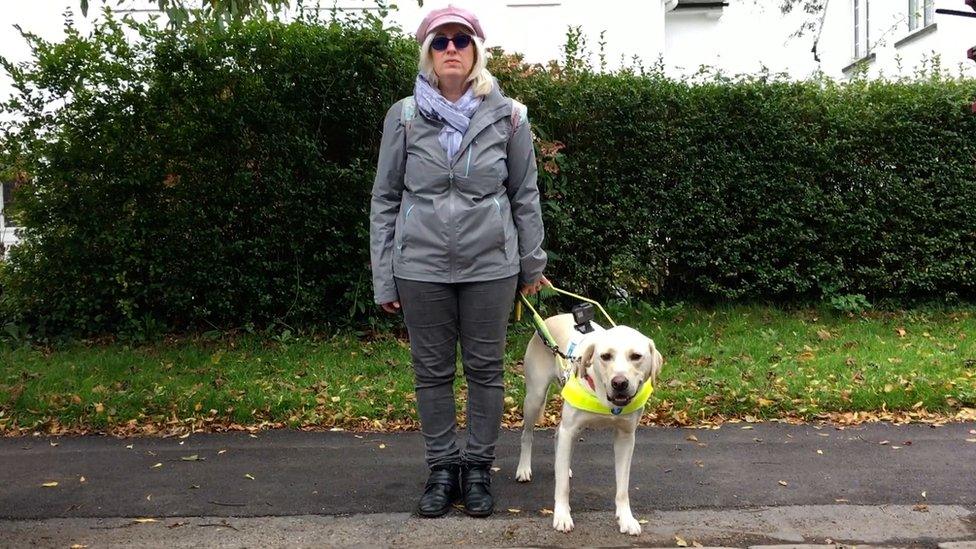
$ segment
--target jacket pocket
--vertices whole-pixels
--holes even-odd
[[[495,207],[497,219],[497,226],[501,228],[498,232],[497,244],[498,248],[502,250],[506,262],[510,261],[510,257],[508,247],[508,226],[509,222],[503,211],[503,206],[497,197],[492,197]]]
[[[408,245],[408,221],[415,204],[408,204],[405,200],[401,206],[400,212],[397,217],[394,232],[394,259],[397,263],[402,262],[404,258],[403,248]]]

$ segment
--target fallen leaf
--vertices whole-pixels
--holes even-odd
[[[385,449],[386,447],[386,445],[382,443],[378,445],[380,449]]]
[[[916,505],[912,508],[914,511],[923,512],[928,512],[928,506],[925,504],[920,504]]]
[[[154,464],[151,468],[157,468],[162,466],[163,465],[161,462],[159,463]]]
[[[540,510],[540,513],[543,515],[551,515],[553,514],[553,510],[545,508],[544,508]]]
[[[926,491],[923,491],[922,490],[921,495],[923,499],[927,499]]]
[[[818,330],[817,334],[820,340],[829,340],[831,336],[830,332],[822,329]]]
[[[817,454],[822,455],[823,455],[823,451],[821,449],[817,449],[816,452]]]
[[[43,487],[54,487],[58,486],[58,482],[54,481],[50,482],[47,482],[42,484]]]
[[[783,480],[779,480],[778,483],[783,486],[788,486],[788,484],[787,482]]]
[[[59,443],[57,442],[53,442],[53,441],[49,444],[53,447],[55,447],[59,445]]]
[[[87,549],[88,547],[87,545],[79,544],[74,544],[70,546],[70,549]]]
[[[224,449],[217,451],[217,455],[219,455],[224,453],[227,451]]]
[[[200,486],[195,484],[188,487],[191,489],[199,489],[200,487]]]
[[[157,520],[153,518],[135,518],[132,522],[139,523],[153,523],[157,522]]]
[[[516,514],[521,512],[521,510],[516,508],[509,508],[506,510],[510,513]]]
[[[245,474],[244,476],[249,479],[251,480],[255,480],[255,476],[254,478],[251,474]]]
[[[889,442],[888,440],[884,440],[879,442],[879,445],[885,445],[889,444]]]
[[[698,442],[698,438],[694,435],[688,435],[690,436],[686,437],[686,440],[696,442]]]
[[[86,478],[83,476],[81,476],[79,480],[79,482],[83,483],[86,482]]]
[[[905,329],[903,328],[897,328],[896,331],[899,337],[905,337],[907,333]]]
[[[126,445],[127,450],[128,449],[132,449],[133,448],[133,444],[128,444],[130,445]]]
[[[695,463],[698,467],[703,467],[703,461],[701,460],[695,460],[694,464]]]
[[[689,545],[688,544],[684,539],[677,535],[673,536],[675,537],[676,545],[679,547],[686,547]]]
[[[148,494],[146,498],[147,501],[151,501],[152,494]]]
[[[747,425],[740,428],[743,430],[750,430],[754,429],[754,427],[750,425]]]
[[[967,437],[966,442],[976,443],[976,438],[968,438]]]
[[[492,472],[496,472],[500,471],[500,467],[492,467],[491,470]]]
[[[196,454],[193,455],[180,457],[182,461],[201,461],[205,460],[205,458],[201,458]]]
[[[835,502],[840,503],[845,503],[849,502],[849,500],[844,498],[839,498],[835,499]]]
[[[648,519],[638,519],[639,524],[646,524],[649,522]]]

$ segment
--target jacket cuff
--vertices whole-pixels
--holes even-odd
[[[547,261],[547,255],[540,247],[535,252],[521,259],[519,278],[519,287],[535,282],[542,277]]]

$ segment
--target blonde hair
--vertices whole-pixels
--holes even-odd
[[[485,96],[490,93],[494,85],[494,78],[487,68],[487,52],[484,46],[482,39],[475,35],[471,35],[473,45],[475,49],[474,64],[466,80],[471,83],[472,89],[476,96]],[[419,71],[433,87],[438,87],[438,78],[435,72],[431,43],[436,35],[436,29],[428,33],[420,49],[419,64]]]

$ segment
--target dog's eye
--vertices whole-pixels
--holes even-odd
[[[612,353],[601,353],[600,358],[604,361],[610,361],[613,357]]]
[[[638,353],[632,353],[629,358],[633,361],[638,361],[642,359],[642,355]]]

